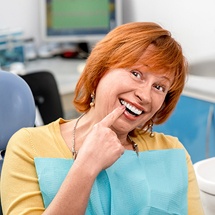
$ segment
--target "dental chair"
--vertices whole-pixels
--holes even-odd
[[[6,150],[7,144],[10,138],[15,132],[24,127],[34,127],[35,119],[35,104],[33,96],[31,91],[28,85],[22,78],[17,75],[7,72],[0,70],[0,156],[0,177],[1,175],[2,166],[4,159],[4,155]],[[2,215],[1,204],[0,206],[0,215]]]

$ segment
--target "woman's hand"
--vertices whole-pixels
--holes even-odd
[[[93,126],[92,131],[88,134],[79,151],[75,162],[79,163],[79,164],[87,166],[89,168],[95,168],[94,170],[98,173],[103,169],[105,169],[112,165],[124,152],[124,148],[118,138],[115,132],[110,129],[114,122],[121,116],[125,109],[123,105],[114,110],[109,114],[102,120]]]

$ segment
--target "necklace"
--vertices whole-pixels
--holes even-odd
[[[72,146],[72,154],[74,158],[75,159],[76,159],[78,152],[77,150],[76,152],[75,145],[75,134],[77,125],[79,121],[85,114],[84,112],[83,114],[78,117],[75,123],[73,130]],[[139,156],[139,152],[138,145],[133,141],[129,135],[126,136],[128,137],[130,144],[131,142],[134,151],[136,152],[137,156]]]
[[[137,143],[134,142],[129,135],[127,135],[129,140],[131,143],[133,147],[133,149],[136,153],[138,157],[139,155],[139,149]]]
[[[75,159],[76,159],[78,151],[75,150],[75,134],[77,125],[79,121],[85,114],[84,112],[81,116],[79,116],[75,123],[73,130],[73,134],[72,145],[72,154],[74,158]]]

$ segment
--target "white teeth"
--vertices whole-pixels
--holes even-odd
[[[137,115],[139,115],[143,112],[140,110],[128,103],[123,100],[120,100],[122,105],[123,105],[128,109]]]

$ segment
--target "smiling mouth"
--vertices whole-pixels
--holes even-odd
[[[127,102],[123,101],[125,100],[120,99],[120,103],[126,107],[126,111],[127,111],[131,114],[135,116],[138,116],[142,114],[143,113],[145,112],[143,111],[142,111],[139,109],[135,107]]]

